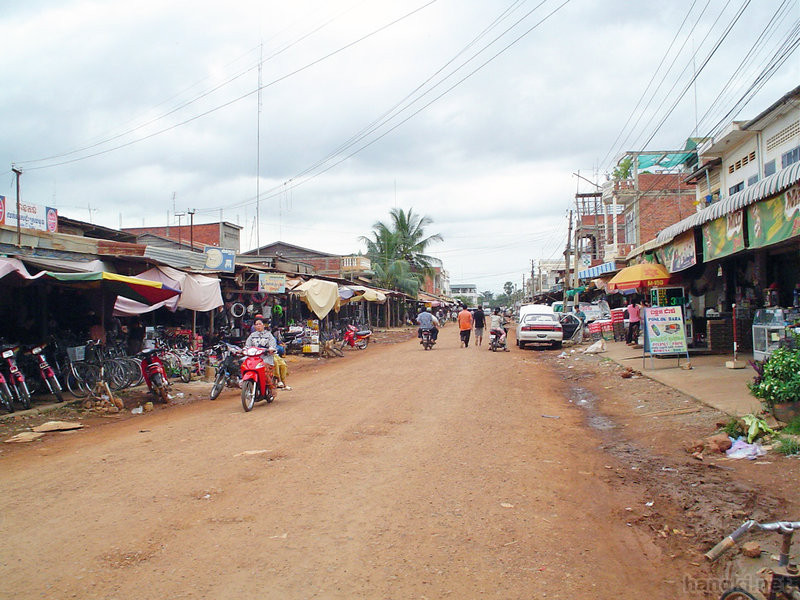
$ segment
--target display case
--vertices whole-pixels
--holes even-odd
[[[756,310],[752,326],[753,334],[753,354],[755,360],[765,360],[770,356],[773,351],[779,347],[781,341],[785,339],[786,335],[787,319],[784,309],[778,308],[765,308]]]

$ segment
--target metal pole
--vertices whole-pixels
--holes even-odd
[[[190,211],[188,209],[187,211],[190,216],[190,250],[194,252],[193,237],[193,217],[196,211],[194,209]]]
[[[20,177],[22,172],[18,169],[12,165],[12,170],[15,174],[16,178],[16,207],[17,217],[16,221],[17,229],[17,246],[21,247],[21,220],[20,199]]]

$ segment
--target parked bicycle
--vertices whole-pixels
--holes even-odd
[[[734,547],[739,539],[755,529],[777,533],[782,536],[782,544],[779,556],[778,566],[770,569],[762,569],[759,573],[765,584],[762,591],[756,590],[747,590],[737,587],[732,588],[723,593],[720,600],[800,600],[800,570],[797,565],[790,562],[792,538],[794,531],[800,530],[800,521],[782,521],[767,523],[760,523],[754,520],[748,520],[704,555],[709,561],[714,562],[730,549]]]

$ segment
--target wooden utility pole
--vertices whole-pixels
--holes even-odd
[[[190,250],[194,252],[193,237],[193,217],[197,209],[189,210],[187,208],[187,212],[190,216]]]
[[[20,192],[20,177],[22,173],[19,169],[12,165],[12,170],[15,174],[16,178],[16,201],[17,223],[17,246],[21,248],[21,227]]]
[[[567,290],[571,287],[570,262],[571,249],[572,231],[572,221],[573,211],[570,209],[569,217],[567,243],[564,254],[565,258],[565,281],[563,294],[564,298],[564,307],[566,313],[567,299]]]

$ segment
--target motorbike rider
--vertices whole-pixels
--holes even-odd
[[[493,313],[490,317],[490,331],[499,335],[499,342],[503,347],[505,351],[509,351],[506,343],[506,339],[508,330],[507,325],[507,320],[501,313],[499,307],[494,307]]]
[[[266,371],[267,385],[274,397],[276,393],[275,386],[273,379],[274,360],[273,356],[277,348],[277,343],[275,338],[269,330],[265,326],[263,318],[256,318],[254,324],[255,330],[250,334],[245,342],[244,347],[259,347],[267,349],[267,352],[262,355],[262,359],[265,363],[267,367]]]
[[[431,313],[429,308],[424,307],[421,312],[417,315],[416,320],[419,325],[418,332],[418,338],[420,338],[420,343],[422,343],[422,330],[430,330],[431,334],[431,339],[435,342],[438,336],[438,327],[440,324],[438,319]]]

